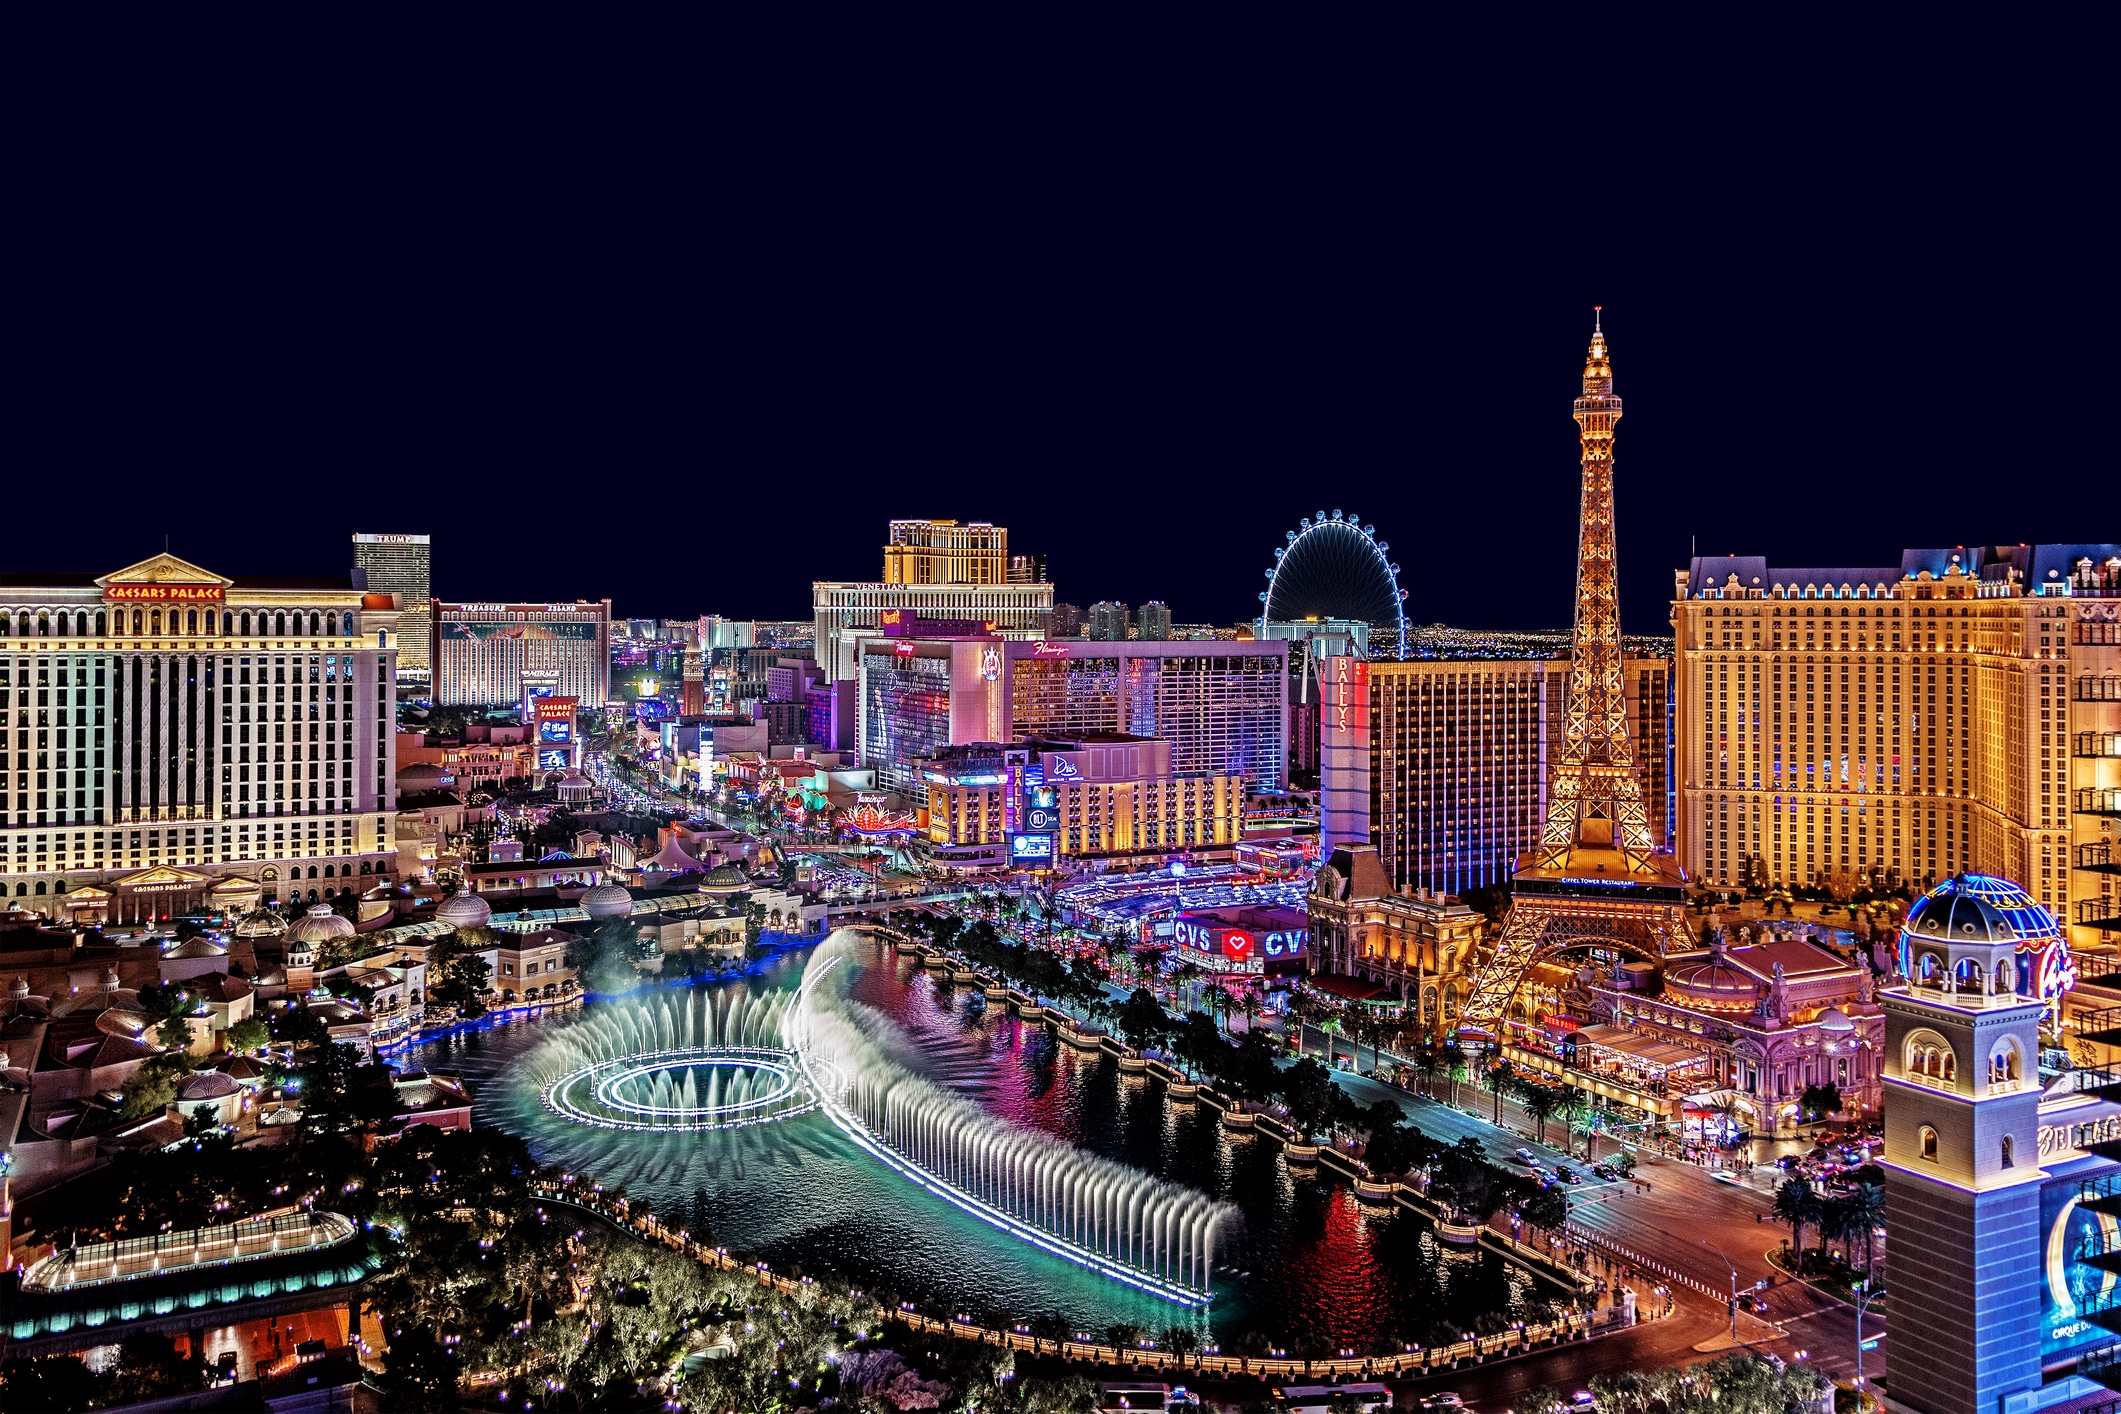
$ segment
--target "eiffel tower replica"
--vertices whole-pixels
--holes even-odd
[[[1501,1042],[1512,999],[1534,965],[1565,952],[1593,948],[1655,960],[1688,946],[1682,877],[1671,857],[1656,850],[1628,723],[1620,637],[1615,558],[1613,444],[1622,401],[1615,394],[1600,310],[1574,410],[1581,443],[1581,501],[1576,606],[1561,748],[1549,782],[1549,802],[1538,847],[1521,857],[1513,882],[1513,902],[1491,956],[1479,974],[1458,1021],[1461,1034]]]

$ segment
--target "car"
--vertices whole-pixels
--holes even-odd
[[[1593,1166],[1592,1173],[1602,1181],[1614,1181],[1618,1179],[1619,1175],[1618,1171],[1609,1164],[1602,1162]]]
[[[1581,1182],[1581,1175],[1574,1169],[1565,1165],[1557,1168],[1556,1173],[1565,1183],[1574,1184]]]
[[[1525,1146],[1520,1146],[1514,1151],[1514,1155],[1519,1161],[1528,1165],[1533,1165],[1537,1163],[1537,1157],[1533,1150]]]
[[[1570,1397],[1569,1406],[1572,1410],[1590,1410],[1596,1405],[1595,1396],[1586,1389],[1580,1389]]]
[[[1422,1398],[1420,1404],[1423,1409],[1462,1409],[1466,1406],[1460,1395],[1454,1391],[1442,1391]]]
[[[1769,1309],[1768,1303],[1763,1297],[1756,1295],[1741,1297],[1741,1302],[1745,1309],[1754,1315],[1765,1315]]]

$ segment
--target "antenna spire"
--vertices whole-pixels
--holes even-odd
[[[1602,334],[1602,305],[1594,305],[1594,334]]]

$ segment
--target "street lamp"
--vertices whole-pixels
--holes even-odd
[[[1866,1345],[1863,1335],[1863,1317],[1873,1302],[1886,1294],[1884,1290],[1873,1288],[1869,1280],[1865,1279],[1851,1284],[1851,1293],[1855,1298],[1856,1322],[1856,1360],[1855,1387],[1860,1390],[1864,1384],[1863,1355]]]
[[[1719,1256],[1725,1262],[1730,1274],[1731,1286],[1730,1304],[1731,1324],[1731,1337],[1735,1344],[1738,1338],[1738,1306],[1739,1296],[1735,1266],[1721,1250],[1707,1243],[1706,1239],[1698,1239],[1700,1245]],[[1751,1289],[1756,1291],[1766,1284],[1764,1279],[1756,1283]]]

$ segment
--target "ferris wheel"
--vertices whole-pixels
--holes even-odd
[[[1304,518],[1274,551],[1274,563],[1265,572],[1269,587],[1259,593],[1263,621],[1289,621],[1310,618],[1353,620],[1366,623],[1395,645],[1395,657],[1404,658],[1407,650],[1406,593],[1398,583],[1399,566],[1390,560],[1388,545],[1376,537],[1376,527],[1362,523],[1358,515],[1337,510]]]

